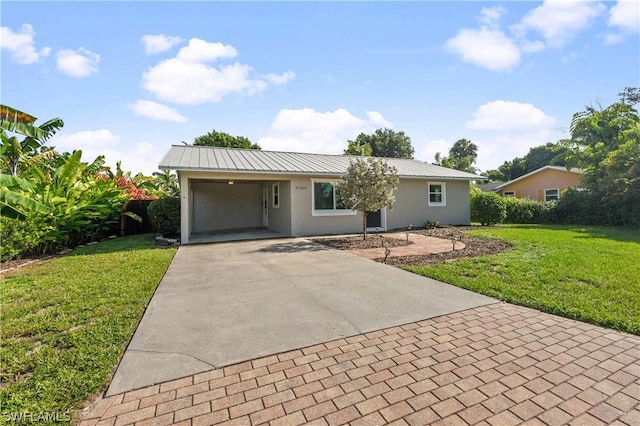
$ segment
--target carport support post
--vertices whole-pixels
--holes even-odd
[[[182,174],[179,174],[180,186],[180,197],[181,203],[180,216],[181,244],[188,244],[191,226],[190,219],[192,217],[191,206],[192,208],[190,181],[187,177]]]

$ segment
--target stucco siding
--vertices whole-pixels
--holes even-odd
[[[559,189],[561,192],[567,188],[579,185],[582,176],[580,173],[570,172],[565,170],[545,169],[540,172],[501,187],[499,192],[502,196],[506,192],[514,191],[517,198],[528,198],[539,201],[544,201],[544,189]]]
[[[360,232],[362,228],[362,216],[358,214],[354,215],[316,216],[312,215],[312,207],[313,203],[312,194],[313,179],[323,180],[329,182],[335,181],[335,178],[324,178],[320,176],[313,177],[293,177],[290,182],[292,189],[291,193],[292,197],[292,234],[298,236],[332,234],[351,233]]]
[[[313,212],[313,181],[335,182],[336,177],[235,173],[180,172],[182,211],[182,243],[187,244],[192,233],[249,227],[260,227],[263,223],[263,187],[268,189],[268,228],[287,235],[297,236],[357,233],[362,231],[362,215],[345,212]],[[383,225],[387,230],[405,228],[410,224],[420,228],[426,220],[436,220],[442,224],[470,224],[469,183],[465,180],[422,179],[402,178],[396,193],[396,203],[383,214]],[[429,206],[428,182],[441,182],[445,184],[446,206]],[[273,185],[279,181],[279,208],[273,207]],[[228,180],[235,180],[233,185],[227,184]]]
[[[396,201],[392,208],[387,210],[387,229],[407,228],[410,224],[414,227],[422,227],[427,220],[437,221],[441,224],[470,224],[470,216],[469,185],[468,181],[458,181],[410,179],[401,179],[396,194]],[[430,206],[428,200],[428,182],[441,182],[445,184],[445,206]]]
[[[291,185],[289,180],[280,180],[276,182],[269,181],[265,183],[268,193],[268,228],[283,234],[286,235],[291,235]],[[275,182],[279,187],[279,207],[274,207],[273,191]]]
[[[213,182],[194,182],[192,186],[193,196],[193,233],[243,228],[253,228],[262,226],[262,211],[261,207],[262,197],[262,185],[258,183],[243,183],[237,182],[233,184]]]

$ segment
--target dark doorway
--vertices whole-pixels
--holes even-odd
[[[376,227],[380,228],[381,226],[381,210],[377,210],[379,211],[371,212],[367,212],[367,227],[370,228],[376,228]]]

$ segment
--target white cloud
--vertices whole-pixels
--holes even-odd
[[[274,84],[283,84],[292,79],[295,77],[295,73],[291,71],[288,71],[281,74],[279,74],[271,73],[264,76],[263,78],[267,81]]]
[[[370,123],[378,128],[392,128],[393,124],[385,119],[381,113],[374,111],[366,111],[366,114],[368,118]]]
[[[449,153],[449,149],[453,146],[453,142],[449,142],[441,139],[428,142],[421,150],[417,151],[416,158],[417,159],[425,162],[432,163],[435,161],[435,154],[439,152],[444,156],[447,156]]]
[[[555,120],[533,105],[532,104],[509,101],[497,100],[485,104],[479,107],[474,113],[474,119],[466,123],[467,128],[499,131],[512,130],[518,130],[536,128],[546,128],[555,124]]]
[[[23,24],[18,32],[13,32],[9,27],[0,27],[0,47],[11,52],[11,57],[14,62],[21,64],[30,64],[36,62],[42,58],[48,56],[51,51],[51,47],[44,47],[38,51],[35,47],[35,43],[34,39],[36,34],[31,24]]]
[[[301,109],[284,109],[279,112],[272,124],[269,134],[259,139],[258,143],[263,149],[294,152],[305,152],[331,154],[341,154],[347,147],[347,140],[354,140],[361,132],[370,133],[381,127],[392,127],[391,123],[385,120],[381,113],[373,111],[366,112],[367,118],[358,118],[345,109],[337,109],[333,111],[319,112],[311,108]]]
[[[149,55],[163,52],[171,49],[174,45],[178,44],[184,40],[180,37],[174,36],[167,36],[163,34],[159,35],[144,35],[141,40],[143,44],[145,49],[145,53]]]
[[[458,54],[464,62],[470,63],[483,68],[499,71],[511,69],[519,63],[520,59],[520,53],[518,47],[507,37],[501,32],[497,30],[492,30],[483,27],[479,30],[469,29],[461,29],[456,36],[448,40],[445,46]]]
[[[52,140],[57,148],[63,148],[68,150],[77,149],[82,149],[86,147],[108,147],[119,143],[120,137],[114,134],[110,130],[104,129],[95,130],[81,131],[69,134],[64,133],[60,133]]]
[[[548,141],[555,124],[556,120],[532,104],[510,101],[497,100],[482,105],[473,113],[473,119],[466,123],[466,128],[480,131],[474,135],[471,140],[479,146],[477,165],[482,170],[498,167],[495,163],[496,158],[507,159],[525,155],[530,147],[544,144]]]
[[[149,175],[153,172],[158,170],[158,165],[165,151],[148,142],[142,142],[125,146],[120,146],[121,137],[107,129],[81,131],[68,134],[60,133],[51,141],[58,151],[65,151],[82,150],[82,161],[91,162],[101,155],[105,155],[105,164],[115,170],[117,161],[121,161],[121,166],[124,171],[131,171],[134,176],[139,172]]]
[[[506,13],[506,9],[500,6],[493,6],[491,7],[486,7],[481,10],[479,19],[481,23],[490,27],[493,28],[497,27],[498,22],[504,13]]]
[[[172,121],[182,123],[188,120],[176,110],[163,104],[147,100],[137,100],[134,104],[128,105],[136,115],[147,117],[156,120],[161,120]]]
[[[59,50],[56,55],[58,69],[63,73],[75,78],[82,78],[98,72],[98,68],[97,66],[100,59],[100,55],[82,47],[76,51],[70,50]]]
[[[608,23],[611,26],[619,27],[625,31],[634,32],[640,31],[640,3],[636,0],[618,0],[617,4],[611,8]]]
[[[233,46],[207,42],[196,38],[189,40],[189,45],[180,49],[176,57],[165,60],[150,68],[143,75],[142,80],[143,87],[160,99],[180,104],[199,104],[211,102],[220,102],[224,96],[234,93],[250,95],[263,91],[273,84],[282,84],[294,77],[295,73],[288,71],[280,75],[274,74],[268,74],[263,78],[251,78],[252,67],[246,64],[236,63],[216,67],[207,63],[222,59],[235,57],[238,53]]]
[[[625,39],[625,37],[621,34],[605,34],[603,37],[603,41],[605,45],[612,45],[622,43]]]
[[[570,0],[545,0],[543,4],[533,9],[523,17],[521,21],[510,28],[517,36],[524,37],[529,30],[534,30],[541,34],[546,40],[548,45],[555,47],[561,47],[565,45],[578,33],[588,27],[593,19],[605,11],[606,7],[602,4],[590,1]]]
[[[188,46],[181,48],[177,55],[178,60],[186,62],[210,62],[224,58],[232,58],[237,56],[237,50],[232,46],[214,42],[207,42],[203,40],[195,38],[193,38],[189,41]]]

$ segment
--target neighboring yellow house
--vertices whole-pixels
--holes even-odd
[[[566,167],[558,166],[545,166],[520,177],[496,186],[493,191],[503,196],[511,196],[519,198],[527,198],[539,201],[551,201],[558,200],[562,191],[570,187],[574,187],[579,185],[583,174],[582,170],[573,168],[568,171]]]

